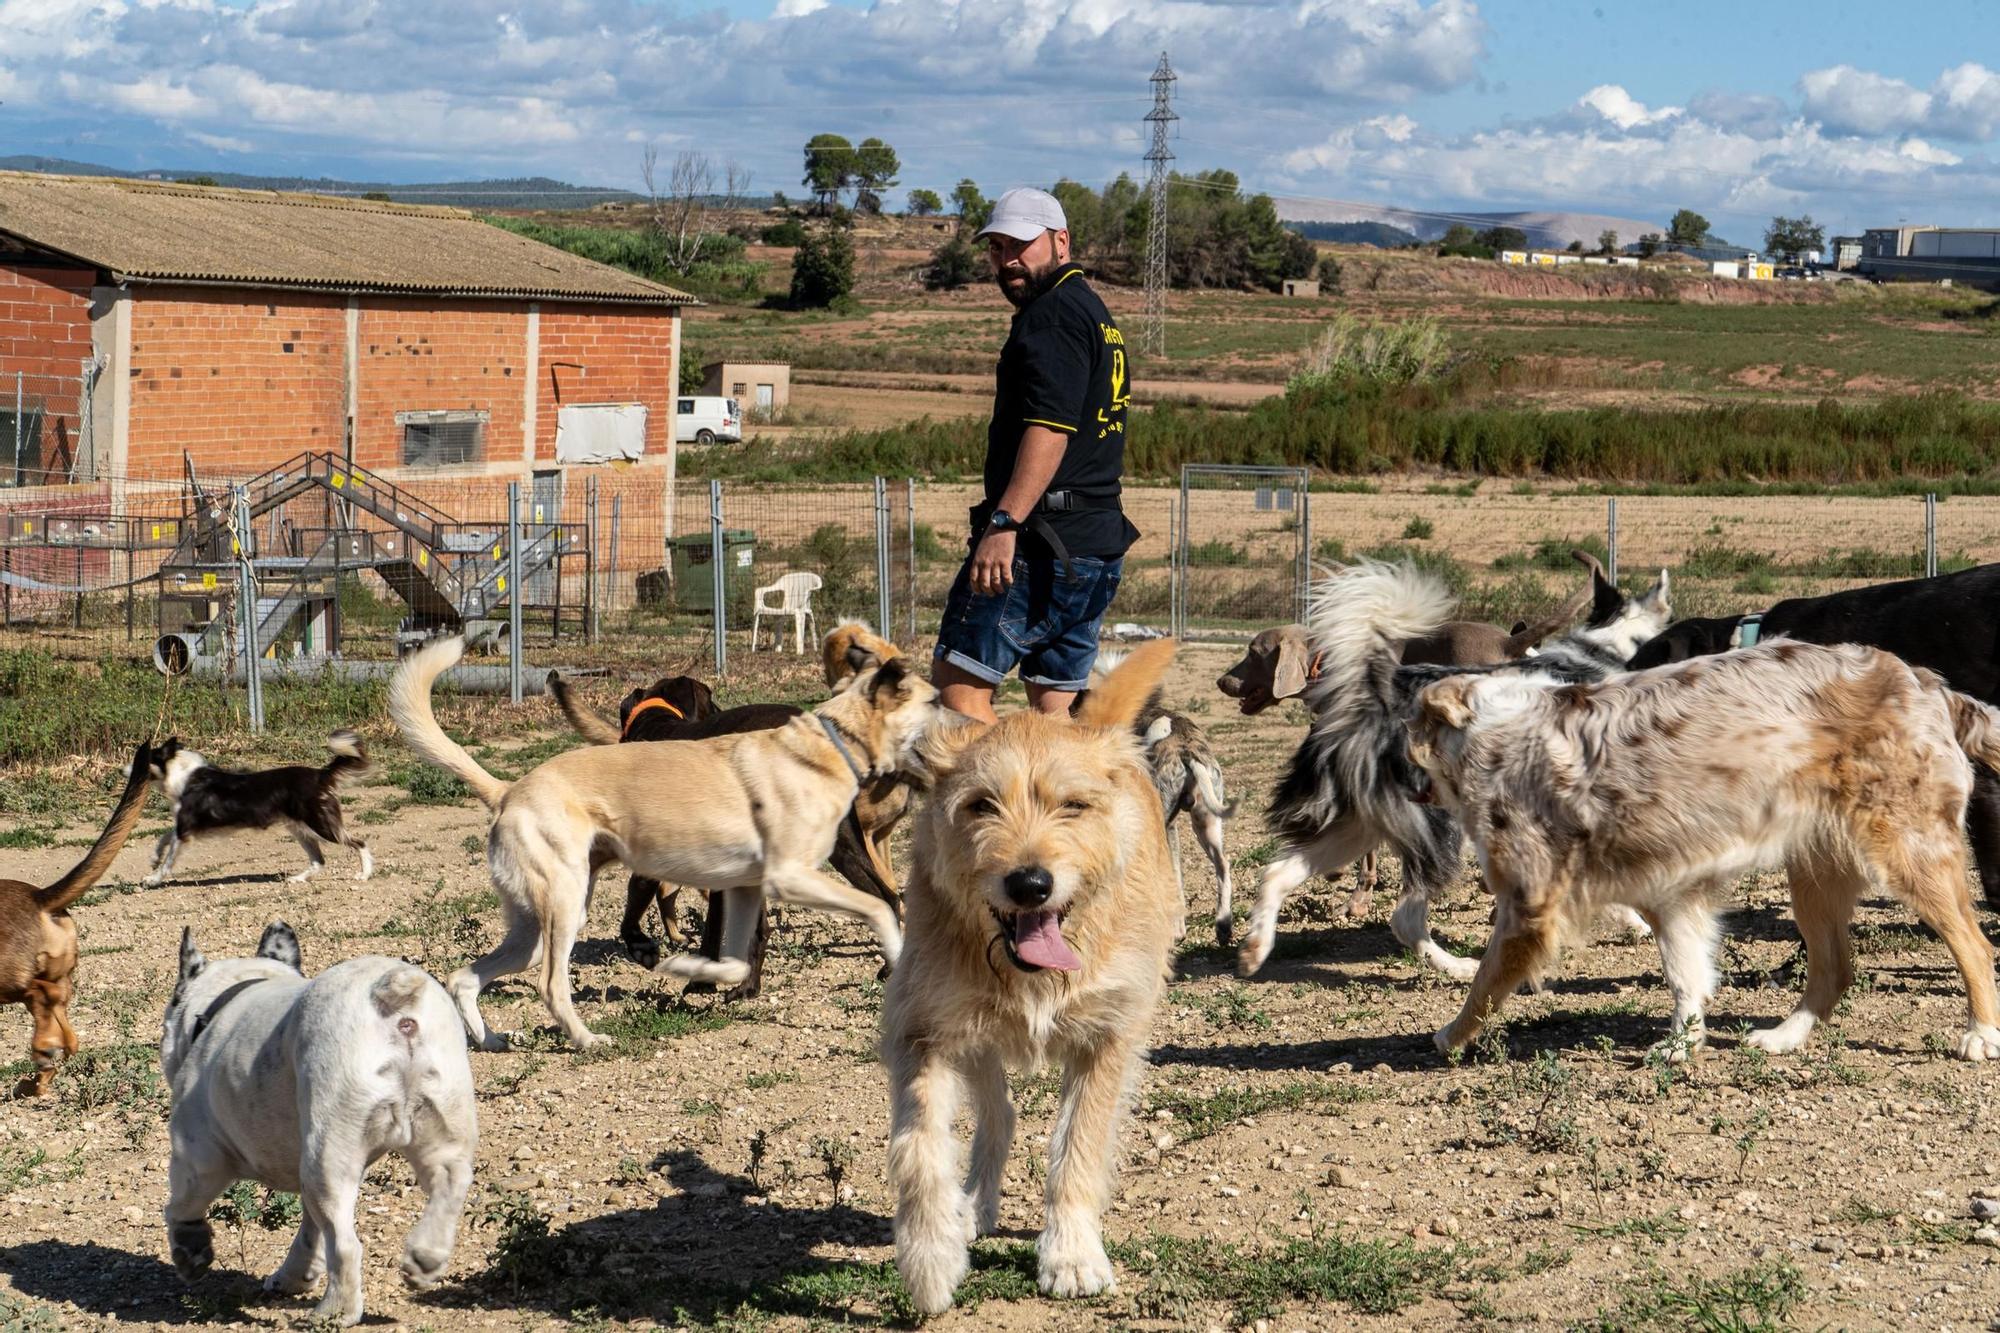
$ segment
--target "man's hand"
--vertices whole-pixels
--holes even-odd
[[[1013,583],[1012,569],[1017,543],[1017,534],[1012,531],[988,531],[975,549],[970,568],[969,583],[973,593],[984,596],[1000,595]]]

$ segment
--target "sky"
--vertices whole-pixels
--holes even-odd
[[[887,139],[904,163],[893,206],[917,185],[941,192],[968,175],[986,189],[1143,172],[1150,75],[1163,49],[1178,70],[1176,168],[1225,167],[1283,201],[1359,201],[1446,212],[1560,208],[1658,221],[1691,206],[1732,239],[1754,243],[1773,214],[1809,213],[1833,234],[1898,223],[2000,224],[2000,71],[2000,50],[1968,39],[1997,30],[1991,0],[1929,0],[1917,22],[1895,22],[1879,3],[1645,5],[1617,0],[820,0],[514,0],[0,0],[0,154],[34,153],[133,168],[340,176],[400,182],[537,175],[637,189],[645,146],[739,162],[758,191],[799,192],[803,142],[819,131]]]

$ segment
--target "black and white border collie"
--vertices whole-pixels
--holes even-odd
[[[350,730],[333,731],[327,742],[335,757],[323,767],[289,766],[254,772],[241,772],[212,766],[203,756],[172,737],[153,750],[152,771],[173,804],[173,824],[157,843],[152,870],[143,883],[157,887],[172,870],[181,845],[194,837],[235,829],[264,829],[282,821],[305,851],[310,863],[289,882],[304,882],[324,867],[320,839],[354,848],[361,860],[356,880],[367,880],[372,873],[372,857],[365,840],[346,832],[337,787],[345,779],[366,769],[368,761],[362,739]]]

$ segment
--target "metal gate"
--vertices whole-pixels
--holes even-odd
[[[1308,469],[1186,464],[1182,470],[1172,554],[1172,620],[1176,637],[1240,639],[1268,627],[1304,617],[1312,544]]]

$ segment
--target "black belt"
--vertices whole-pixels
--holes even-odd
[[[1046,543],[1056,556],[1066,583],[1078,582],[1072,559],[1064,543],[1044,515],[1048,513],[1064,513],[1119,510],[1120,487],[1046,491],[1020,525]],[[990,522],[991,508],[980,506]],[[976,525],[982,533],[985,528],[985,520]]]

